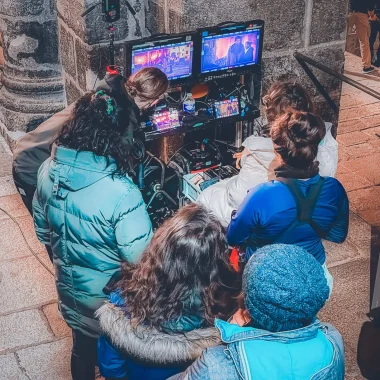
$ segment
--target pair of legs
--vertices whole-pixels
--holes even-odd
[[[73,343],[71,361],[71,371],[73,380],[95,380],[95,367],[97,364],[97,338],[93,338],[88,336],[77,330],[72,330]]]
[[[21,179],[17,172],[16,172],[14,168],[12,170],[13,179],[16,187],[19,193],[24,204],[28,210],[31,216],[33,217],[33,209],[32,205],[34,194],[36,190],[36,187],[27,183]],[[50,245],[45,245],[45,247],[48,253],[51,262],[53,262],[53,257],[52,250]]]
[[[376,57],[375,55],[375,51],[374,46],[376,42],[377,36],[379,33],[379,42],[380,40],[380,21],[376,20],[378,21],[370,21],[370,25],[371,29],[369,44],[370,43],[371,56],[372,62],[374,62],[376,66],[380,66],[380,47],[377,51]]]
[[[362,63],[363,69],[367,69],[371,67],[371,55],[369,39],[370,39],[370,25],[369,21],[368,14],[357,12],[352,12],[349,16],[349,26],[351,29],[353,25],[355,25],[357,34],[359,39],[362,59]]]

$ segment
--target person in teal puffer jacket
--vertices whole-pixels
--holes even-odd
[[[99,335],[99,326],[94,314],[106,298],[103,289],[118,270],[123,261],[134,263],[138,262],[142,252],[152,238],[152,226],[141,193],[126,173],[130,171],[130,143],[123,136],[125,127],[120,116],[122,112],[115,100],[104,90],[85,94],[76,104],[71,117],[63,126],[53,145],[51,158],[44,162],[39,171],[36,191],[33,203],[35,229],[39,240],[45,244],[51,244],[52,248],[60,310],[66,322],[73,329],[72,379],[86,380],[95,378],[96,350],[96,342]]]

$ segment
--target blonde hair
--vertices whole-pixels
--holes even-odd
[[[166,75],[159,69],[154,67],[149,67],[141,70],[136,73],[129,78],[126,83],[126,89],[129,95],[133,98],[137,97],[143,100],[155,100],[160,98],[166,91],[168,87],[168,79]]]

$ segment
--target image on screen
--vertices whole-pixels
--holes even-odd
[[[193,45],[193,41],[187,41],[185,42],[156,47],[137,49],[132,52],[132,74],[146,67],[156,67],[162,70],[167,76],[169,80],[173,80],[192,76]]]
[[[260,30],[256,29],[240,32],[209,36],[205,35],[208,33],[203,33],[202,40],[202,45],[201,72],[205,73],[233,68],[242,67],[257,64],[259,59],[259,48]]]
[[[239,115],[239,105],[238,98],[231,98],[231,99],[220,101],[218,101],[214,103],[215,109],[215,115],[216,119],[219,119]]]
[[[156,114],[154,115],[153,120],[153,124],[156,130],[164,130],[176,128],[180,126],[179,117],[178,111],[173,109],[170,109],[172,110],[161,112],[163,113]]]

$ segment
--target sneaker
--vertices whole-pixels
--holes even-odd
[[[363,68],[363,74],[367,74],[372,72],[376,69],[372,66],[371,66],[367,68]]]

